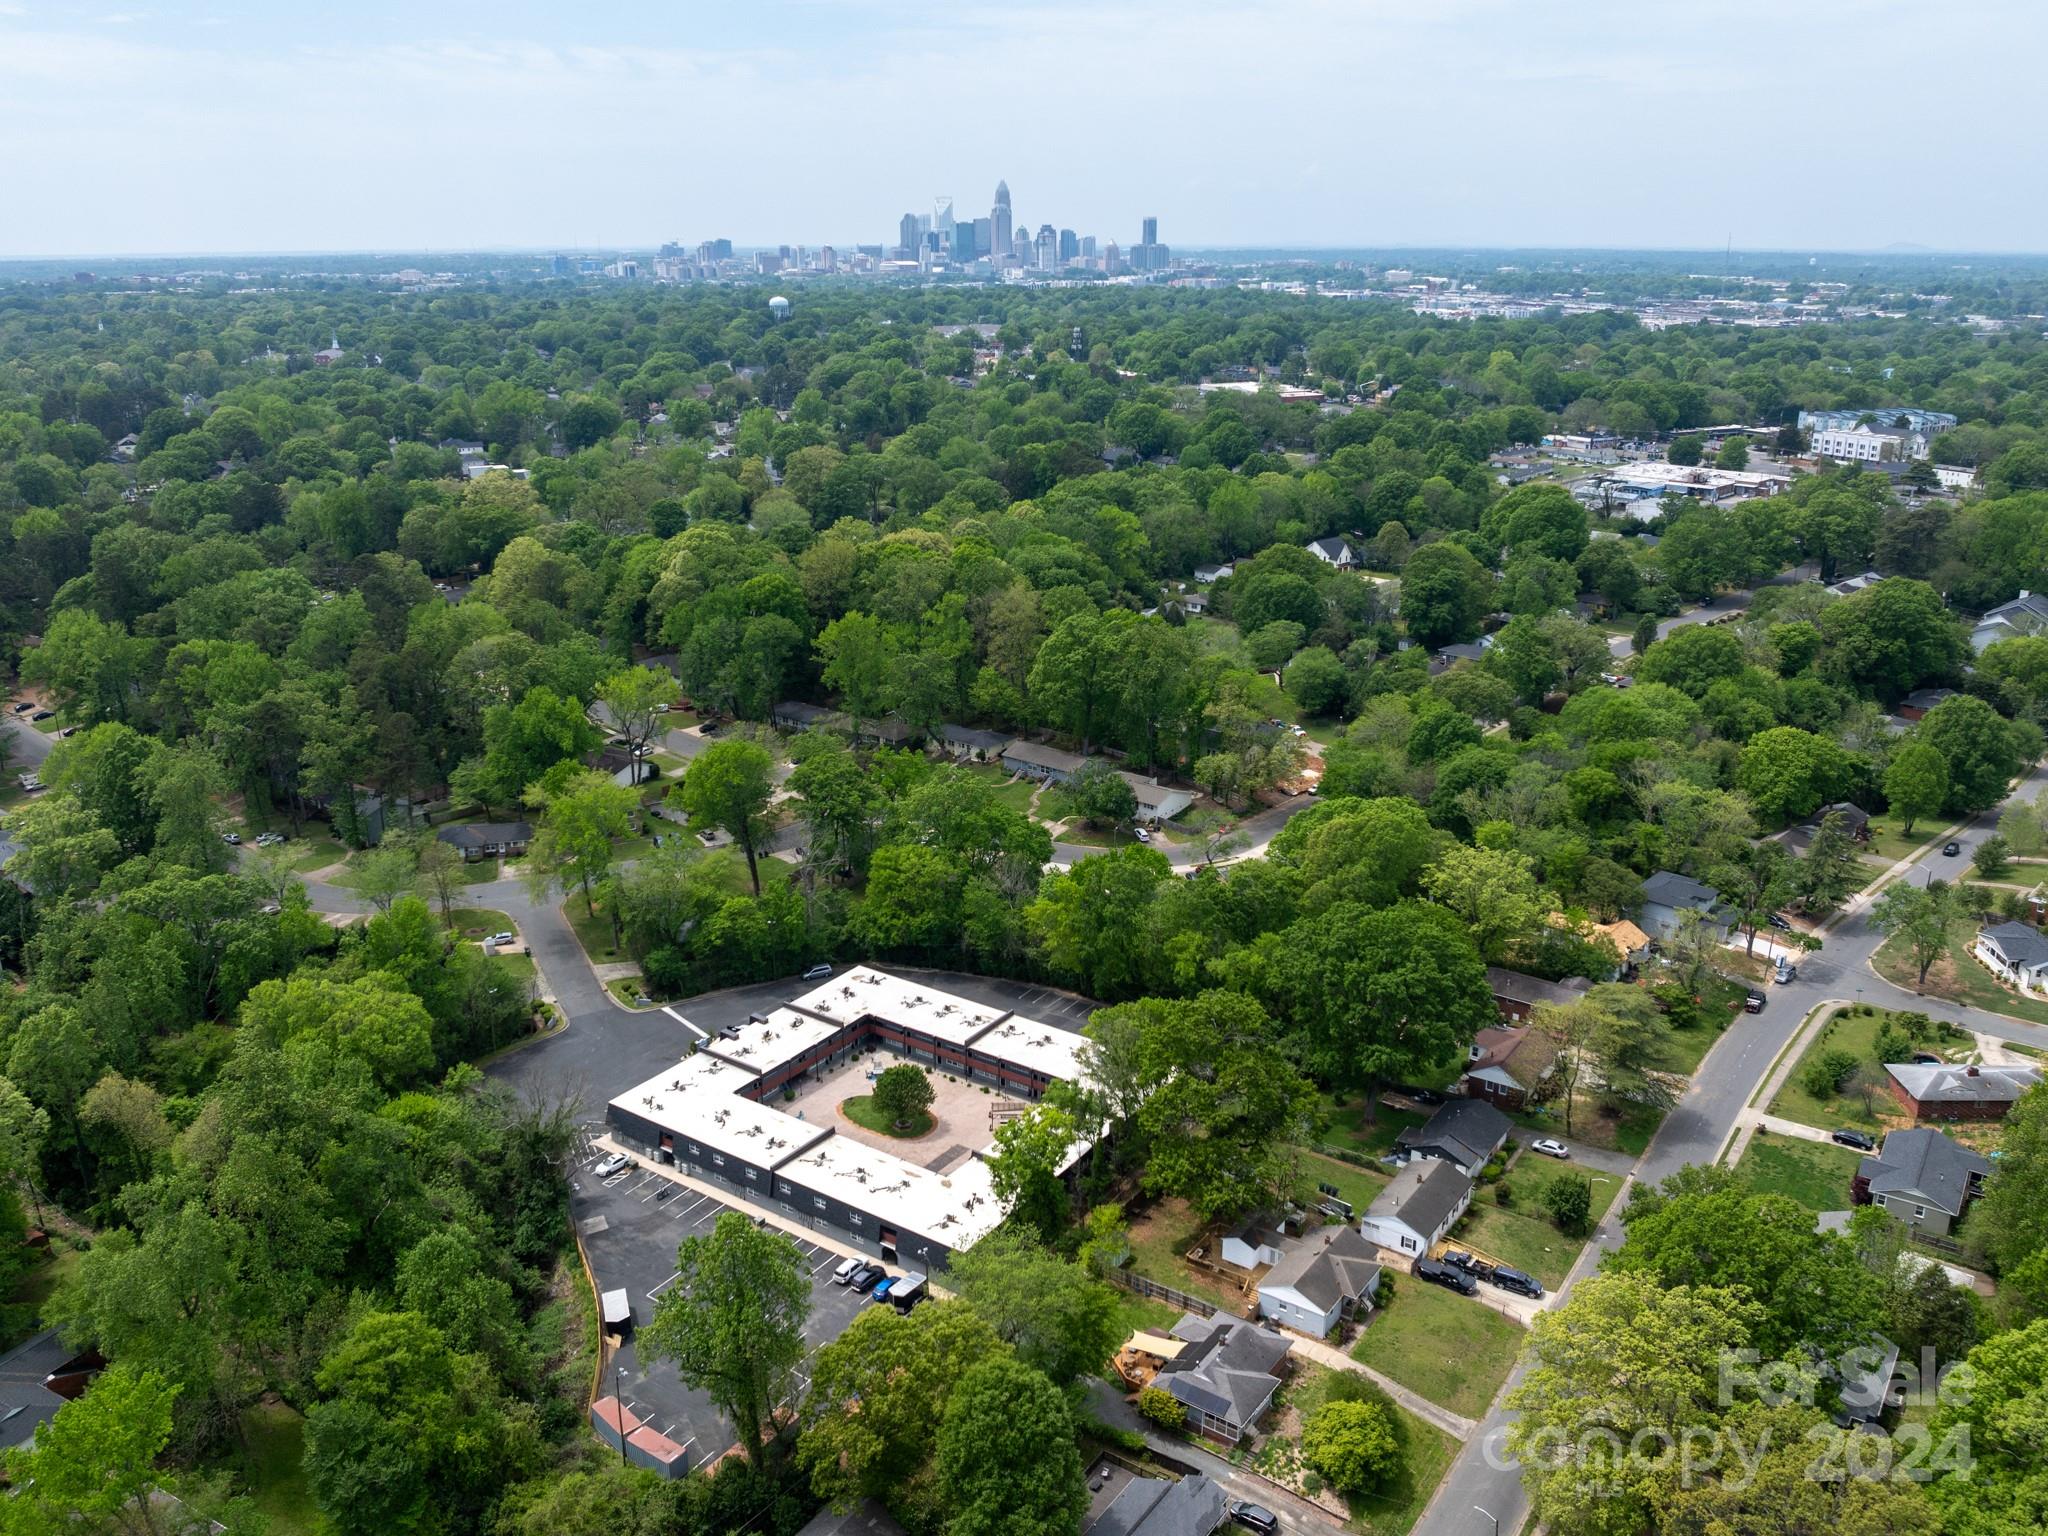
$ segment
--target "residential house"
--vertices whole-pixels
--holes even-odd
[[[1225,1314],[1205,1319],[1187,1312],[1173,1326],[1172,1337],[1186,1346],[1161,1363],[1153,1383],[1172,1394],[1187,1409],[1187,1428],[1232,1445],[1253,1429],[1267,1410],[1280,1384],[1291,1345],[1281,1333]]]
[[[1490,635],[1478,641],[1449,644],[1441,647],[1434,653],[1432,671],[1440,671],[1459,661],[1481,661],[1486,655],[1492,644]]]
[[[1883,577],[1874,570],[1868,570],[1857,575],[1841,579],[1824,587],[1829,594],[1839,597],[1851,595],[1881,581]]]
[[[527,851],[532,835],[532,825],[522,821],[506,823],[473,823],[444,826],[436,831],[436,839],[457,848],[466,862],[476,862],[488,858],[516,856]]]
[[[38,1333],[0,1357],[0,1451],[30,1444],[38,1428],[49,1421],[65,1403],[80,1396],[105,1361],[92,1350],[82,1354],[65,1345],[54,1329]]]
[[[1444,1102],[1422,1126],[1405,1128],[1396,1138],[1395,1148],[1412,1159],[1443,1160],[1468,1175],[1475,1175],[1504,1145],[1512,1126],[1507,1116],[1494,1106],[1479,1099],[1457,1097]]]
[[[1827,1374],[1838,1386],[1839,1405],[1832,1416],[1838,1427],[1863,1429],[1874,1425],[1883,1413],[1892,1394],[1900,1353],[1898,1345],[1874,1331],[1863,1343],[1849,1349],[1827,1364]]]
[[[938,744],[945,753],[960,761],[986,761],[998,758],[1012,738],[1008,734],[950,724],[940,724],[935,733]]]
[[[1162,785],[1156,777],[1145,777],[1118,769],[1119,774],[1132,789],[1137,803],[1136,820],[1156,825],[1172,819],[1188,809],[1194,802],[1195,796],[1189,791]]]
[[[137,458],[139,447],[139,439],[136,433],[128,433],[116,441],[111,450],[111,457],[118,462],[132,462]]]
[[[1521,1108],[1538,1090],[1556,1065],[1557,1047],[1541,1031],[1524,1026],[1481,1029],[1468,1049],[1468,1062],[1458,1086],[1467,1097],[1479,1098],[1506,1109]]]
[[[1497,1008],[1503,1018],[1519,1023],[1526,1022],[1537,1003],[1561,1006],[1579,1000],[1591,984],[1586,978],[1576,977],[1557,983],[1503,968],[1489,966],[1486,973]]]
[[[1234,575],[1234,564],[1230,563],[1199,566],[1193,572],[1193,581],[1207,585]]]
[[[850,728],[850,722],[844,714],[828,707],[801,701],[787,700],[774,704],[771,713],[771,722],[779,729],[795,732],[816,729],[845,732]]]
[[[1624,918],[1614,922],[1594,925],[1594,931],[1609,941],[1617,952],[1624,970],[1631,970],[1642,963],[1648,956],[1649,936],[1636,923]]]
[[[1371,1306],[1381,1275],[1376,1249],[1357,1228],[1347,1224],[1314,1234],[1280,1259],[1258,1285],[1258,1315],[1317,1338],[1325,1337],[1342,1321]]]
[[[344,349],[337,345],[332,345],[327,348],[319,349],[312,354],[312,362],[317,367],[328,367],[338,362],[346,355]]]
[[[1435,1159],[1416,1159],[1401,1169],[1368,1208],[1360,1222],[1361,1234],[1385,1250],[1412,1257],[1426,1257],[1470,1204],[1474,1181],[1451,1163]]]
[[[1854,1204],[1873,1204],[1888,1210],[1916,1232],[1947,1236],[1991,1170],[1989,1160],[1930,1128],[1916,1127],[1888,1132],[1878,1153],[1863,1158],[1851,1183]]]
[[[1943,1064],[1885,1064],[1889,1087],[1894,1097],[1915,1119],[1958,1120],[2002,1120],[2021,1094],[2041,1081],[2041,1069],[2033,1067],[1956,1066]]]
[[[1344,538],[1332,536],[1309,541],[1304,547],[1319,559],[1341,570],[1357,569],[1360,562],[1351,545]]]
[[[1220,1485],[1203,1473],[1195,1472],[1179,1477],[1147,1475],[1130,1470],[1130,1466],[1104,1456],[1088,1471],[1087,1482],[1091,1497],[1079,1536],[1211,1536],[1226,1522],[1227,1497]],[[831,1536],[882,1536],[886,1534],[856,1527]]]
[[[1198,590],[1188,589],[1183,591],[1171,600],[1178,603],[1186,614],[1197,616],[1206,614],[1209,607],[1209,596]]]
[[[2022,588],[2015,599],[1986,611],[1974,625],[1970,638],[1972,649],[1980,654],[1992,644],[2004,639],[2039,634],[2048,630],[2048,594],[2037,594]]]
[[[1086,761],[1082,756],[1047,745],[1019,738],[1011,740],[1001,751],[1002,764],[1012,772],[1050,783],[1065,784],[1080,772]]]
[[[1804,855],[1820,832],[1823,825],[1831,818],[1838,818],[1843,832],[1855,843],[1866,843],[1870,837],[1870,818],[1867,812],[1850,802],[1837,802],[1820,807],[1811,818],[1797,826],[1788,828],[1774,838],[1793,853]]]
[[[2033,926],[2019,922],[2008,922],[1980,930],[1971,952],[2003,981],[2027,991],[2048,986],[2048,936]]]
[[[1688,876],[1668,871],[1658,871],[1644,881],[1644,903],[1639,919],[1639,926],[1655,939],[1670,939],[1678,932],[1682,914],[1690,909],[1706,914],[1711,927],[1724,932],[1733,925],[1734,913],[1723,904],[1714,889]]]
[[[1900,718],[1910,721],[1918,721],[1937,705],[1949,698],[1956,696],[1956,690],[1943,687],[1917,689],[1907,695],[1897,707],[1896,713]]]
[[[1277,1264],[1282,1258],[1281,1235],[1257,1220],[1249,1220],[1225,1236],[1219,1246],[1220,1255],[1225,1263],[1247,1270]]]

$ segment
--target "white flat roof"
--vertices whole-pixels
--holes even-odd
[[[826,1018],[850,1023],[865,1015],[917,1030],[938,1039],[965,1046],[1008,1012],[869,968],[856,968],[793,1000],[792,1006]]]
[[[668,1132],[763,1167],[774,1168],[803,1148],[830,1134],[830,1127],[812,1124],[740,1096],[737,1090],[757,1075],[702,1053],[682,1065],[695,1072],[672,1069],[612,1099],[611,1103],[653,1122]]]
[[[703,1045],[704,1052],[761,1074],[832,1038],[855,1020],[849,1017],[840,1023],[811,1017],[787,1007],[777,1007],[760,1022],[749,1022],[736,1028],[737,1040],[716,1035]]]
[[[1083,1076],[1080,1048],[1084,1041],[1080,1035],[1013,1015],[979,1035],[972,1046],[976,1051],[1057,1079],[1076,1081]]]
[[[945,1174],[935,1173],[848,1137],[834,1136],[809,1149],[781,1170],[786,1177],[820,1194],[835,1198],[874,1217],[878,1223],[935,1239],[953,1250],[965,1249],[995,1229],[1003,1219],[1002,1205],[995,1195],[988,1166],[979,1156],[970,1158]]]

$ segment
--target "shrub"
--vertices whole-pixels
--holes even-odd
[[[1319,1407],[1303,1425],[1302,1450],[1305,1462],[1341,1493],[1366,1492],[1383,1485],[1400,1471],[1403,1458],[1394,1418],[1383,1405],[1366,1401],[1334,1401]]]
[[[1591,1226],[1592,1192],[1590,1182],[1581,1175],[1568,1175],[1554,1181],[1546,1190],[1544,1200],[1550,1215],[1561,1231],[1572,1236],[1584,1236]]]
[[[1514,1193],[1512,1183],[1503,1177],[1495,1186],[1494,1195],[1497,1204],[1502,1207],[1511,1207],[1514,1202]]]
[[[1843,1083],[1855,1070],[1860,1063],[1854,1053],[1838,1048],[1832,1048],[1822,1052],[1807,1063],[1800,1071],[1801,1086],[1816,1099],[1832,1098]]]
[[[1184,1427],[1187,1415],[1185,1406],[1168,1391],[1157,1386],[1147,1386],[1140,1392],[1136,1405],[1140,1414],[1165,1428],[1178,1430]]]
[[[2010,868],[2011,857],[2010,843],[2002,836],[1995,834],[1979,843],[1972,855],[1972,863],[1980,877],[1989,880],[1996,880]]]

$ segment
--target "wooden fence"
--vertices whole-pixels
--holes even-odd
[[[1111,1270],[1108,1275],[1114,1284],[1138,1294],[1161,1300],[1205,1318],[1215,1316],[1220,1309],[1215,1303],[1154,1281],[1144,1276],[1121,1270]]]

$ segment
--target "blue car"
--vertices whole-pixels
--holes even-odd
[[[878,1301],[886,1301],[895,1283],[897,1278],[892,1276],[883,1279],[876,1284],[871,1294],[871,1299]]]

